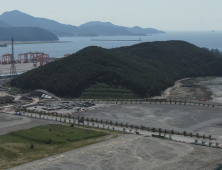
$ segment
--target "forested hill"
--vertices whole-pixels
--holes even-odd
[[[122,87],[131,91],[139,97],[148,97],[160,94],[160,92],[174,84],[174,81],[187,77],[206,76],[222,76],[222,58],[210,52],[183,41],[164,41],[160,42],[147,42],[127,47],[123,47],[112,49],[105,49],[93,46],[85,48],[74,54],[65,58],[63,58],[25,73],[13,80],[10,85],[19,87],[23,89],[45,89],[60,96],[80,97],[82,93],[86,89],[97,83],[104,83],[113,87]]]
[[[8,28],[0,28],[0,41],[10,41],[12,37],[13,37],[15,41],[52,41],[59,40],[57,36],[50,32],[46,30],[36,27],[10,27]]]

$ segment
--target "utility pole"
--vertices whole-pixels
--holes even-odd
[[[12,56],[11,62],[10,75],[12,77],[16,76],[17,75],[16,70],[15,62],[14,55],[14,48],[13,44],[14,46],[14,41],[12,37],[12,54],[11,58]]]

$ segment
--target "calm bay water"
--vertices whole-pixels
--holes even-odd
[[[215,33],[207,32],[167,32],[167,34],[163,34],[148,36],[141,36],[142,42],[136,41],[91,41],[92,38],[88,37],[59,37],[60,41],[72,41],[65,43],[54,43],[32,44],[20,44],[14,46],[15,56],[16,60],[19,53],[34,52],[43,52],[47,54],[51,57],[60,57],[67,53],[71,54],[76,52],[86,47],[91,46],[99,46],[105,48],[114,48],[124,46],[128,46],[144,42],[162,41],[175,40],[181,40],[186,41],[195,45],[199,47],[216,48],[222,51],[222,32],[213,32]],[[115,40],[139,40],[140,36],[103,36],[99,37],[95,37],[94,39]],[[11,53],[11,45],[5,48],[0,48],[0,56],[6,53]]]

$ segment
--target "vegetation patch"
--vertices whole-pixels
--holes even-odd
[[[139,97],[132,92],[132,91],[122,87],[121,86],[107,85],[104,83],[97,83],[96,85],[92,85],[92,86],[84,90],[80,98],[87,99],[122,99],[130,99],[134,98],[135,99]]]
[[[57,154],[73,149],[85,146],[91,144],[106,140],[108,133],[102,130],[98,131],[94,130],[75,127],[71,127],[62,125],[53,124],[51,125],[46,125],[30,128],[32,129],[24,130],[14,131],[0,137],[0,169],[5,169],[39,159]],[[117,133],[112,133],[113,137],[119,136]]]

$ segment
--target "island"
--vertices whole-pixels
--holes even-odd
[[[97,37],[99,36],[95,33],[82,33],[77,35],[79,37]]]
[[[15,41],[57,41],[59,40],[58,37],[54,34],[44,29],[36,27],[8,27],[6,28],[0,27],[0,41],[10,41],[12,37],[13,37]]]

